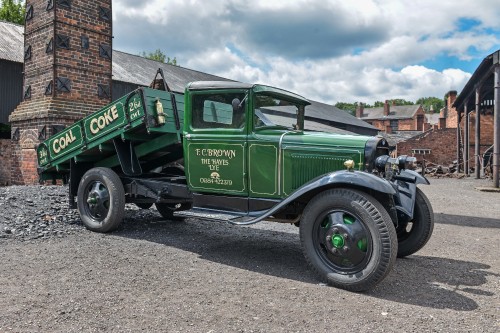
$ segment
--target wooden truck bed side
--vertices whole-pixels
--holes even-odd
[[[184,100],[183,95],[147,88],[140,88],[82,119],[46,140],[37,147],[38,169],[41,181],[45,180],[64,179],[69,172],[71,160],[75,163],[91,163],[95,166],[102,166],[112,168],[120,164],[116,151],[115,138],[131,143],[140,162],[144,163],[169,153],[168,147],[180,143],[184,114]],[[176,108],[172,107],[174,98]]]

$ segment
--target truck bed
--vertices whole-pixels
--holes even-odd
[[[120,145],[127,144],[131,145],[144,171],[150,170],[172,160],[178,159],[181,147],[181,135],[184,117],[184,95],[147,88],[140,88],[82,119],[46,140],[37,147],[38,170],[41,181],[48,180],[64,179],[69,172],[71,163],[89,163],[96,167],[106,167],[113,168],[120,165],[118,153]],[[162,111],[165,117],[163,122]]]

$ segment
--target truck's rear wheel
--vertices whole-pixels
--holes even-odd
[[[396,230],[398,239],[398,257],[404,257],[413,254],[422,248],[428,241],[432,235],[434,224],[434,215],[432,207],[428,199],[422,191],[417,187],[416,193],[414,215],[413,219],[406,223],[399,223]]]
[[[117,228],[123,218],[125,206],[125,195],[123,186],[120,179],[117,174],[110,169],[101,167],[91,169],[84,174],[79,184],[77,198],[78,210],[81,218],[87,229],[98,232],[106,232],[111,231]]]
[[[390,271],[395,261],[397,252],[397,239],[395,229],[391,219],[387,212],[381,204],[368,194],[359,191],[348,189],[331,189],[319,194],[312,199],[305,209],[300,222],[300,237],[305,257],[314,270],[327,282],[333,286],[353,291],[362,291],[370,289],[382,280]]]

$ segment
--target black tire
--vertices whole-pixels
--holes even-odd
[[[388,213],[378,201],[368,194],[352,189],[331,189],[320,193],[313,198],[305,208],[300,223],[300,237],[305,258],[311,266],[325,282],[335,287],[358,292],[370,289],[385,278],[392,268],[396,258],[397,250],[397,238],[393,223]]]
[[[425,246],[432,234],[434,226],[434,215],[432,207],[428,199],[422,191],[417,187],[416,192],[414,215],[412,220],[407,223],[400,223],[396,229],[398,240],[398,252],[397,256],[400,258],[413,254]]]
[[[117,174],[108,168],[99,167],[91,169],[84,174],[79,184],[77,198],[78,211],[83,222],[87,229],[98,232],[108,232],[117,228],[123,219],[125,206],[125,195],[123,186],[121,181]]]
[[[156,208],[162,217],[169,220],[173,220],[174,218],[174,212],[177,211],[187,210],[191,208],[191,204],[187,203],[182,203],[178,208],[177,205],[179,204],[165,203],[155,203]],[[175,220],[180,220],[176,216]]]
[[[152,207],[153,205],[153,203],[149,203],[145,202],[146,203],[135,203],[136,206],[141,209],[148,209]]]

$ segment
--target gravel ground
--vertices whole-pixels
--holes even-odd
[[[436,221],[434,234],[427,246],[415,255],[397,261],[391,274],[372,291],[360,295],[321,285],[302,257],[297,227],[263,222],[251,227],[237,227],[218,222],[189,218],[184,221],[164,221],[155,210],[139,210],[130,205],[124,222],[118,230],[109,234],[96,234],[84,229],[75,211],[67,209],[66,188],[54,186],[22,186],[0,187],[0,332],[322,332],[331,331],[358,332],[500,332],[500,193],[478,192],[474,187],[491,185],[491,181],[468,179],[431,179],[432,186],[421,186],[433,205]]]

